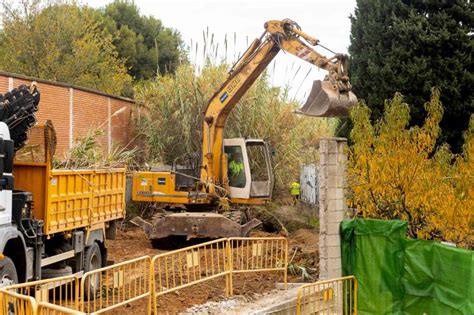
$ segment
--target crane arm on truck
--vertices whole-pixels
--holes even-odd
[[[267,67],[281,49],[311,64],[328,72],[324,81],[315,81],[313,88],[307,101],[299,111],[304,114],[319,117],[346,116],[350,108],[358,101],[352,91],[347,74],[347,55],[337,54],[328,59],[313,49],[310,45],[315,46],[320,42],[302,31],[296,22],[288,19],[280,21],[274,20],[264,23],[265,31],[262,36],[254,41],[240,59],[230,71],[227,79],[217,90],[211,98],[204,113],[201,180],[206,183],[210,183],[209,188],[211,195],[215,193],[215,185],[225,185],[225,172],[223,168],[223,133],[229,114],[244,94]]]
[[[30,128],[35,125],[36,121],[35,112],[37,112],[40,99],[40,94],[37,88],[36,82],[32,82],[30,86],[22,85],[0,96],[0,121],[5,123],[9,129],[11,140],[14,141],[14,148],[16,152],[25,145],[27,138],[27,133]]]

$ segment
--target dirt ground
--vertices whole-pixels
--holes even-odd
[[[202,304],[208,301],[221,301],[226,299],[225,292],[225,278],[212,280],[161,296],[157,300],[158,313],[163,314],[177,314],[196,304]],[[151,244],[141,229],[134,227],[129,227],[117,233],[117,238],[108,242],[108,260],[115,263],[146,255],[153,256],[166,251],[152,248]],[[293,263],[297,263],[317,270],[316,262],[318,243],[318,234],[314,230],[302,229],[295,232],[289,236],[289,258],[293,258]],[[240,295],[249,300],[275,288],[275,284],[283,280],[282,274],[270,273],[263,273],[241,274],[234,276],[234,295]],[[110,314],[146,314],[148,299],[143,299],[107,313]],[[256,231],[250,236],[279,236],[271,233]],[[301,282],[301,275],[289,275],[289,282]]]
[[[108,260],[117,263],[134,258],[147,255],[152,256],[165,252],[164,250],[154,249],[141,228],[131,226],[133,227],[128,227],[122,230],[118,230],[116,240],[107,240],[108,256]]]

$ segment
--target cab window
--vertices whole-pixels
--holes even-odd
[[[229,185],[233,187],[239,188],[243,188],[246,186],[246,182],[244,162],[242,151],[242,148],[239,146],[226,146],[224,149],[225,154],[227,154],[228,160],[228,171]]]
[[[266,160],[266,147],[261,143],[247,143],[247,151],[252,181],[269,181],[269,177]]]

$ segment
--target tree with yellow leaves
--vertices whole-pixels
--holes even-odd
[[[410,119],[409,106],[403,102],[403,97],[399,94],[386,102],[384,116],[372,125],[370,118],[370,111],[364,103],[359,105],[350,113],[354,126],[351,136],[354,143],[351,149],[349,173],[349,180],[353,195],[354,203],[361,216],[370,218],[407,220],[409,224],[409,235],[415,238],[449,241],[463,247],[474,248],[474,222],[473,218],[474,206],[474,120],[471,116],[470,128],[465,133],[464,153],[458,155],[452,154],[447,145],[436,146],[440,132],[439,124],[443,115],[443,110],[438,89],[433,91],[431,100],[425,104],[427,116],[423,125],[408,128]]]

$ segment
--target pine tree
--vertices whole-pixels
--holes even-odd
[[[468,0],[357,0],[357,7],[354,14],[351,18],[350,73],[354,91],[359,98],[364,100],[372,111],[372,120],[382,117],[385,99],[391,98],[397,92],[403,94],[410,105],[411,117],[410,125],[418,125],[422,123],[426,113],[423,108],[423,103],[427,100],[433,87],[438,87],[441,92],[441,100],[446,111],[441,122],[442,134],[440,141],[449,143],[455,152],[459,152],[463,144],[462,132],[467,129],[470,117],[474,112],[473,88],[474,84],[473,62],[472,55],[474,48],[473,34],[474,20],[473,4]],[[348,129],[342,126],[341,130]]]

